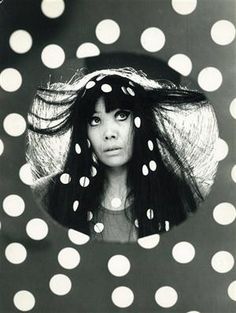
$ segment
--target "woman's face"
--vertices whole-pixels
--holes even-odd
[[[128,110],[118,109],[108,112],[106,112],[104,100],[103,98],[99,98],[95,106],[95,111],[88,123],[88,137],[91,143],[93,150],[97,157],[100,162],[109,167],[117,168],[125,166],[130,159],[132,155],[133,149],[133,119],[132,112]]]

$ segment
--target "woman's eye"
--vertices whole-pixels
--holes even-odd
[[[116,118],[120,121],[124,121],[125,120],[129,117],[130,113],[130,111],[118,111],[116,114]]]
[[[100,118],[95,116],[93,116],[90,120],[89,122],[90,126],[97,126],[100,122]]]

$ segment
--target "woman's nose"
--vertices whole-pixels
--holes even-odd
[[[106,126],[105,124],[104,135],[104,139],[107,140],[112,139],[116,139],[118,135],[118,133],[116,127],[110,123],[109,122]]]

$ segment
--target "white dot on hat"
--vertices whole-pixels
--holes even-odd
[[[5,199],[3,201],[3,209],[7,215],[8,214],[10,216],[15,217],[19,216],[24,212],[25,206],[24,200],[18,195],[14,194],[12,194],[5,197]]]
[[[122,308],[126,308],[130,306],[133,303],[134,299],[134,295],[131,289],[125,286],[120,286],[113,290],[111,297],[113,303],[118,307]]]
[[[128,93],[132,96],[135,96],[135,92],[134,91],[131,87],[127,87],[127,89],[126,89]]]
[[[123,86],[121,86],[121,89],[124,94],[128,95],[128,93],[125,87]]]
[[[234,301],[236,301],[236,291],[235,293],[236,287],[236,281],[232,281],[234,282],[231,282],[229,286],[227,292],[228,290],[228,296]]]
[[[67,276],[63,274],[56,274],[50,279],[49,286],[51,291],[55,294],[59,296],[62,296],[68,294],[71,289],[72,285],[71,281],[68,276]]]
[[[164,308],[169,308],[175,305],[178,299],[178,295],[175,289],[169,286],[163,286],[156,291],[155,296],[155,300],[159,306],[163,307]]]
[[[148,167],[144,164],[142,167],[142,174],[145,176],[147,176],[149,173]]]
[[[62,184],[68,184],[71,180],[71,178],[69,174],[68,173],[64,173],[60,176],[60,180]]]
[[[27,31],[23,30],[19,29],[21,30],[17,30],[12,33],[9,40],[9,44],[12,50],[17,53],[21,54],[25,53],[29,51],[32,45],[32,38],[30,34]]]
[[[14,295],[13,302],[16,308],[21,311],[25,311],[24,312],[32,310],[35,305],[35,299],[34,295],[30,292],[26,290],[20,290]]]
[[[221,86],[223,79],[221,72],[216,68],[214,67],[207,67],[203,69],[202,69],[199,74],[198,77],[198,83],[201,88],[206,91],[211,92],[216,90]]]
[[[3,70],[0,75],[0,85],[2,89],[8,92],[14,92],[20,88],[22,84],[22,77],[19,71],[13,68],[7,68]]]
[[[65,4],[63,0],[56,0],[58,1],[52,0],[43,0],[41,4],[41,8],[42,12],[46,17],[51,18],[57,18],[63,14],[65,8]]]
[[[165,230],[168,231],[169,231],[170,227],[170,225],[169,221],[165,221]]]
[[[229,150],[228,145],[222,138],[218,138],[216,142],[214,147],[215,151],[215,158],[217,161],[221,161],[226,158],[227,154],[228,156],[228,152]]]
[[[118,24],[113,20],[109,19],[106,19],[101,21],[97,24],[95,32],[98,39],[98,40],[104,44],[112,44],[117,41],[120,35],[120,28]]]
[[[236,118],[236,98],[234,98],[230,104],[229,110],[231,115],[235,120]]]
[[[75,145],[75,152],[78,154],[82,153],[81,152],[81,148],[79,144],[77,142]]]
[[[151,249],[157,246],[160,240],[160,235],[158,234],[154,234],[149,236],[143,237],[138,239],[138,244],[143,248],[147,249]]]
[[[137,128],[140,128],[141,124],[141,120],[140,117],[135,117],[134,119],[134,123]]]
[[[4,149],[4,144],[2,140],[0,138],[0,157],[3,153]]]
[[[106,93],[108,93],[112,91],[112,87],[108,84],[104,84],[101,86],[101,90]]]
[[[90,239],[91,238],[87,235],[81,232],[77,231],[73,229],[69,229],[68,232],[68,236],[71,242],[72,242],[77,245],[82,245],[87,243]]]
[[[82,187],[87,187],[90,183],[90,181],[88,177],[84,176],[80,178],[79,182]]]
[[[34,218],[29,221],[26,226],[26,232],[31,239],[36,240],[41,240],[45,238],[47,236],[48,232],[48,227],[47,223],[43,220],[39,218]]]
[[[26,164],[22,165],[19,171],[19,176],[22,182],[27,185],[32,185],[33,183],[33,178],[31,170],[31,167],[29,163],[24,163]]]
[[[76,199],[73,203],[73,211],[77,211],[77,210],[79,206],[79,201],[77,200]]]
[[[178,14],[185,15],[191,14],[196,8],[197,4],[197,0],[190,0],[186,1],[180,0],[172,0],[172,6],[173,8]]]
[[[100,50],[99,49],[95,44],[88,42],[81,44],[78,48],[76,52],[76,57],[79,58],[83,58],[92,57],[96,56],[100,54]]]
[[[169,59],[168,64],[170,67],[184,76],[188,76],[191,72],[192,68],[192,64],[191,59],[187,56],[183,54],[175,54]]]
[[[231,176],[232,180],[236,183],[236,166],[235,164],[232,168],[231,172]]]
[[[108,262],[108,269],[111,274],[117,277],[121,277],[126,275],[129,272],[130,268],[130,263],[129,259],[125,256],[121,255],[115,255],[111,257]]]
[[[165,36],[163,32],[163,31],[158,28],[154,27],[150,27],[143,31],[143,32],[140,39],[142,47],[149,52],[156,52],[162,49],[165,43]]]
[[[63,49],[58,45],[54,44],[49,44],[51,45],[47,45],[42,51],[41,55],[41,59],[44,65],[50,68],[54,69],[60,67],[64,62],[65,58],[65,54]]]
[[[212,39],[216,44],[221,45],[227,45],[231,43],[235,38],[236,31],[235,30],[235,26],[230,21],[226,20],[220,20],[215,23],[214,24],[211,29],[211,35]]]
[[[25,132],[26,128],[26,123],[24,117],[17,113],[9,113],[5,118],[3,122],[3,127],[7,134],[11,136],[16,137],[20,136]]]
[[[102,223],[96,223],[94,226],[94,231],[97,233],[101,233],[104,229],[104,224]]]
[[[88,89],[89,89],[95,86],[97,84],[93,81],[89,81],[86,85],[85,88]]]
[[[211,260],[211,264],[214,270],[219,273],[226,273],[230,271],[233,267],[234,265],[234,259],[232,255],[232,254],[226,251],[218,251],[218,252],[214,254]]]
[[[155,161],[153,160],[152,159],[149,163],[149,167],[151,171],[156,171],[157,167],[157,165]]]
[[[148,219],[150,219],[150,220],[154,218],[154,211],[152,209],[148,209],[146,213]]]
[[[75,249],[70,247],[66,247],[61,250],[58,255],[58,261],[61,266],[66,269],[73,269],[79,265],[80,261],[80,256],[79,252]]]
[[[6,259],[11,263],[14,264],[19,264],[25,261],[25,260],[27,256],[27,252],[25,248],[22,244],[16,242],[12,242],[14,243],[11,243],[6,247],[5,252]]]
[[[226,202],[222,202],[215,207],[213,211],[213,217],[215,221],[219,224],[224,225],[228,225],[232,223],[236,218],[236,209],[233,205],[233,204]]]
[[[184,264],[188,263],[192,261],[195,255],[195,249],[192,244],[188,242],[183,241],[176,244],[175,245],[172,250],[172,255],[175,260],[180,263]]]

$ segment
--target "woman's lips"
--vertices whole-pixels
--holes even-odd
[[[110,147],[112,148],[108,148],[103,151],[106,153],[111,154],[115,154],[120,152],[121,148],[119,147]]]

